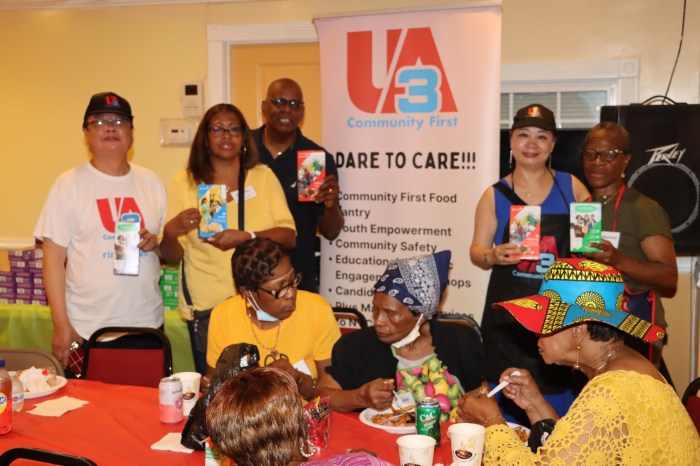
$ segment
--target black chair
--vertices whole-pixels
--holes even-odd
[[[51,354],[41,349],[35,348],[16,348],[2,347],[0,350],[0,358],[4,358],[6,362],[6,369],[10,371],[14,371],[27,369],[33,366],[37,368],[44,368],[55,367],[57,375],[64,376],[64,370],[58,360]]]
[[[95,462],[87,458],[54,451],[40,449],[36,448],[19,447],[5,451],[0,457],[0,465],[4,466],[9,465],[15,460],[20,459],[27,459],[54,465],[69,466],[98,466]]]
[[[172,352],[169,340],[165,333],[157,329],[141,327],[105,327],[94,332],[86,345],[82,377],[89,380],[95,380],[111,383],[152,387],[158,387],[161,378],[172,375]],[[125,334],[112,341],[102,342],[98,339],[107,334]],[[136,345],[134,338],[139,338]]]
[[[367,319],[361,312],[354,308],[348,307],[333,307],[333,312],[340,328],[341,334],[351,333],[360,329],[368,327]]]
[[[436,320],[441,321],[455,323],[471,327],[476,331],[480,339],[482,339],[481,331],[478,323],[475,319],[472,314],[450,313],[440,313],[436,315]]]

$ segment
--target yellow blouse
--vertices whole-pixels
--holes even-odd
[[[505,425],[490,426],[486,431],[484,450],[484,465],[617,465],[632,466],[639,465],[700,466],[700,437],[678,396],[671,386],[646,375],[631,371],[618,370],[605,373],[590,380],[564,417],[559,420],[544,446],[533,454],[519,439],[516,433]]]

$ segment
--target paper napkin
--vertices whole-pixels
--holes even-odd
[[[158,450],[172,451],[186,453],[192,453],[194,450],[186,447],[181,444],[181,433],[177,432],[166,434],[163,438],[151,445],[151,449]]]
[[[43,402],[36,405],[33,410],[27,412],[35,415],[55,417],[59,417],[69,411],[82,407],[88,403],[88,401],[81,400],[67,396],[64,396],[56,399]]]

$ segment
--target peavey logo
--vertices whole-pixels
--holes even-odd
[[[651,152],[652,154],[649,160],[648,164],[661,163],[675,164],[679,163],[684,154],[687,149],[678,149],[680,143],[677,143],[668,145],[650,149],[644,152]]]
[[[456,112],[457,108],[430,28],[392,29],[386,31],[386,64],[381,63],[382,58],[374,59],[373,31],[349,32],[347,38],[347,77],[349,97],[357,109],[369,113],[411,113]],[[381,82],[379,87],[375,86],[373,76],[377,76]],[[377,71],[372,67],[375,63],[383,67]]]

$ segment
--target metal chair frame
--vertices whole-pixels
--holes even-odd
[[[4,358],[6,362],[6,366],[7,370],[12,371],[28,369],[32,366],[37,368],[54,367],[57,375],[64,376],[64,370],[59,361],[50,353],[44,350],[37,348],[18,348],[2,347],[0,350],[0,358]]]
[[[81,456],[77,456],[65,453],[35,448],[21,447],[17,447],[6,451],[0,455],[0,465],[10,465],[14,460],[21,459],[28,459],[54,465],[69,466],[97,466],[97,464],[91,460]]]
[[[346,320],[357,323],[360,329],[368,327],[368,323],[366,317],[358,310],[354,308],[348,307],[333,307],[333,313],[337,320],[345,319]],[[354,331],[358,329],[351,327],[345,327],[343,328],[349,331]]]

